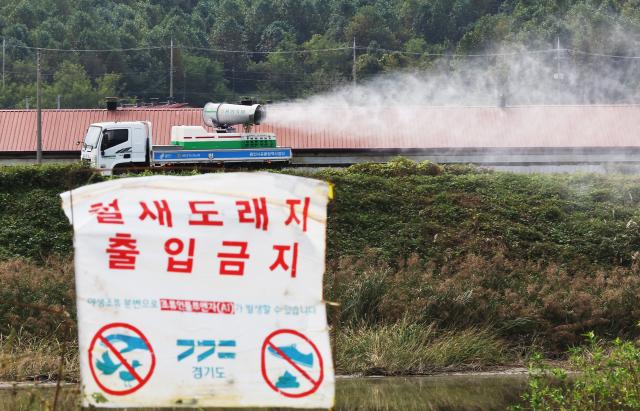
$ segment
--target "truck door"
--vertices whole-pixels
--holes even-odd
[[[132,150],[131,157],[132,161],[136,163],[144,163],[146,159],[148,148],[148,142],[147,129],[146,124],[140,123],[136,124],[132,127],[131,144]]]
[[[116,165],[122,163],[127,163],[131,162],[131,154],[132,148],[129,128],[111,128],[107,129],[104,129],[100,146],[100,151],[101,157],[100,168],[112,169]]]

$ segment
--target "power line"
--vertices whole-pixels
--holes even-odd
[[[640,59],[640,56],[617,55],[598,53],[587,52],[579,50],[571,49],[563,49],[560,51],[565,51],[571,53],[590,56],[607,58],[618,59],[631,59],[636,60]]]
[[[52,48],[47,48],[19,45],[13,44],[15,45],[9,45],[6,47],[26,49],[38,51],[61,52],[123,52],[140,51],[144,51],[162,49],[168,49],[168,46],[150,46],[146,47],[126,48],[102,49],[74,49]]]
[[[494,53],[471,53],[467,54],[449,53],[408,52],[408,51],[379,48],[372,48],[361,46],[355,48],[358,50],[371,51],[377,51],[389,53],[395,53],[411,55],[422,56],[445,57],[494,57],[513,56],[525,54],[541,54],[553,52],[557,52],[557,49],[527,50],[514,52]]]
[[[563,48],[558,48],[535,50],[525,50],[512,52],[496,53],[471,53],[467,54],[451,53],[430,53],[426,52],[422,53],[418,52],[411,52],[400,50],[396,50],[380,48],[375,48],[363,47],[361,46],[356,49],[367,51],[377,51],[389,53],[395,53],[420,56],[445,57],[499,57],[514,56],[528,54],[542,54],[563,52],[598,57],[620,59],[632,59],[639,60],[640,56],[628,55],[616,55],[610,54],[589,52],[580,50]]]
[[[204,47],[175,45],[167,45],[126,48],[100,49],[80,49],[48,48],[28,46],[16,44],[7,44],[6,48],[18,48],[37,51],[62,52],[91,52],[95,53],[106,52],[127,52],[157,50],[165,49],[169,50],[173,48],[178,49],[204,51],[220,53],[228,53],[254,55],[287,54],[303,54],[320,53],[338,51],[352,51],[355,47],[341,47],[305,50],[280,50],[264,51],[234,50]],[[632,55],[619,55],[603,53],[597,53],[574,49],[561,48],[563,49],[554,48],[535,50],[524,50],[509,52],[483,53],[447,53],[413,52],[383,48],[373,48],[362,46],[356,46],[355,49],[365,51],[376,51],[388,53],[397,53],[407,55],[434,57],[455,57],[459,58],[472,57],[497,57],[514,56],[528,54],[534,54],[557,53],[558,51],[584,55],[598,57],[620,59],[640,59],[640,56]]]
[[[223,77],[224,79],[229,80],[240,80],[247,81],[264,82],[287,83],[308,83],[322,85],[330,85],[335,83],[319,82],[311,79],[301,80],[297,80],[271,79],[258,78],[242,77]]]
[[[267,55],[270,54],[307,54],[317,52],[327,52],[336,51],[351,50],[351,47],[326,48],[322,49],[302,50],[286,50],[264,51],[231,50],[201,47],[185,46],[176,46],[182,49],[226,53],[251,54]]]
[[[233,50],[214,48],[190,46],[173,45],[174,48],[190,50],[206,51],[224,53],[249,54],[289,54],[323,52],[350,50],[350,47],[329,48],[308,50],[285,50],[263,51],[237,50]],[[96,49],[76,49],[48,48],[36,47],[13,44],[6,47],[34,50],[58,52],[119,52],[142,51],[165,49],[170,50],[172,46],[153,46],[130,48]]]

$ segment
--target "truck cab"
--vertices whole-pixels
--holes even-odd
[[[148,152],[150,145],[151,123],[143,121],[133,122],[107,122],[90,124],[82,145],[81,160],[94,168],[105,170],[111,170],[121,167],[148,164]]]

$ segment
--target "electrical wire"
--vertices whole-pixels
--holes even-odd
[[[354,50],[364,51],[375,51],[387,53],[397,53],[407,55],[434,57],[468,58],[479,57],[499,57],[514,56],[528,54],[539,54],[563,52],[598,57],[618,59],[640,59],[640,56],[632,55],[618,55],[603,53],[597,53],[574,49],[560,48],[554,48],[535,50],[525,50],[509,52],[485,53],[447,53],[413,52],[382,48],[373,48],[361,46],[356,46]],[[204,51],[222,53],[253,55],[288,54],[306,54],[353,50],[355,47],[341,47],[306,50],[284,50],[262,51],[236,50],[202,47],[174,45],[173,48],[178,49]],[[129,48],[99,49],[79,49],[45,48],[13,44],[8,44],[6,48],[17,48],[40,51],[59,52],[91,52],[95,53],[106,52],[127,52],[157,50],[168,50],[172,47],[167,45]]]
[[[640,56],[618,55],[607,54],[599,53],[586,52],[584,51],[572,49],[560,49],[560,51],[565,51],[571,53],[590,56],[607,58],[618,59],[626,59],[639,60]]]
[[[167,46],[150,46],[146,47],[126,48],[102,49],[74,49],[52,48],[35,47],[31,46],[17,45],[7,45],[6,48],[19,48],[23,49],[40,51],[59,52],[122,52],[143,51],[163,49],[167,49],[171,47]]]
[[[337,51],[352,50],[352,47],[326,48],[322,49],[304,50],[287,50],[265,51],[253,51],[235,50],[219,49],[202,47],[184,46],[173,47],[178,48],[190,50],[206,51],[215,52],[226,53],[249,54],[267,55],[274,54],[307,54],[317,52],[324,52]]]
[[[329,48],[308,50],[285,50],[263,51],[235,50],[202,47],[174,45],[172,49],[179,49],[205,51],[224,53],[247,54],[289,54],[323,52],[351,50],[352,47]],[[6,48],[17,48],[40,51],[67,52],[120,52],[143,51],[163,49],[167,50],[172,48],[171,46],[152,46],[132,48],[97,49],[75,49],[49,48],[37,47],[13,44],[14,45],[7,45]]]
[[[320,85],[324,85],[328,86],[337,84],[339,83],[322,82],[311,80],[291,80],[269,79],[247,78],[233,78],[225,77],[226,80],[238,80],[255,82],[260,83],[288,83],[299,84]]]
[[[474,53],[468,54],[446,53],[411,52],[400,50],[396,50],[380,48],[373,48],[358,46],[355,48],[358,50],[373,51],[377,51],[389,53],[395,53],[422,56],[445,57],[494,57],[513,56],[525,54],[541,54],[555,52],[559,49],[526,50],[516,52],[496,53]]]

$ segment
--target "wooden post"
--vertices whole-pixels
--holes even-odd
[[[42,164],[42,124],[41,101],[41,95],[40,91],[41,85],[40,86],[41,80],[40,55],[40,50],[38,49],[36,54],[37,58],[37,75],[36,94],[37,116],[37,144],[36,148],[37,150],[37,164]]]

